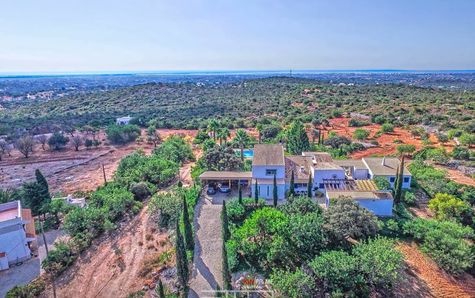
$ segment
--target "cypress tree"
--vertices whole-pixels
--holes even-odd
[[[291,125],[289,130],[287,134],[287,147],[288,151],[292,154],[300,154],[304,151],[310,149],[310,143],[306,132],[303,124],[299,121],[294,121]]]
[[[162,279],[159,279],[158,286],[156,290],[156,294],[157,293],[159,298],[165,298],[165,295],[162,281],[160,280]]]
[[[400,164],[398,168],[397,175],[395,183],[395,191],[394,200],[395,204],[397,204],[401,202],[402,192],[402,184],[404,172],[404,168],[405,156],[403,155],[401,159],[401,160]]]
[[[180,285],[186,292],[188,284],[189,273],[187,256],[185,248],[184,243],[183,237],[180,230],[179,220],[177,218],[176,227],[176,243],[175,247],[176,253],[176,263],[178,279]]]
[[[231,281],[231,276],[229,270],[227,252],[225,240],[223,238],[222,253],[222,271],[223,285],[223,289],[226,290],[232,290]]]
[[[309,173],[309,177],[307,185],[307,196],[310,198],[312,198],[312,184],[313,186],[312,179],[312,175],[310,174]]]
[[[222,228],[222,234],[224,241],[225,241],[229,240],[230,236],[229,226],[228,221],[226,205],[224,199],[223,201],[223,205],[221,214]]]
[[[217,286],[216,284],[216,293],[215,297],[222,297],[221,289],[218,284]]]
[[[243,205],[241,204],[243,204],[242,197],[242,190],[240,181],[239,180],[238,191],[238,200],[239,204]]]
[[[259,189],[257,180],[256,179],[255,186],[255,195],[254,193],[255,197],[255,203],[257,206],[258,202],[258,195],[259,195],[258,193]]]
[[[186,201],[185,196],[183,196],[183,215],[184,229],[185,241],[187,250],[193,250],[194,248],[194,243],[192,227],[190,221],[189,217],[188,208]]]
[[[36,169],[35,172],[36,180],[39,187],[38,188],[38,197],[40,200],[38,208],[42,214],[43,212],[44,214],[44,210],[47,205],[51,202],[51,196],[50,196],[48,183],[47,181],[39,169]]]
[[[289,195],[292,196],[296,195],[295,194],[295,186],[294,177],[294,173],[293,169],[291,173],[290,184]]]
[[[278,199],[278,192],[277,185],[276,176],[274,173],[273,186],[273,203],[274,207],[277,207]]]

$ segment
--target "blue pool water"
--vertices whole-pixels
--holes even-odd
[[[245,149],[243,152],[244,158],[247,158],[252,159],[254,154],[253,149]],[[234,151],[237,153],[235,154],[240,155],[240,150],[238,149]]]

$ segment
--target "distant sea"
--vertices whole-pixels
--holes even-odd
[[[160,76],[248,76],[286,76],[293,75],[298,76],[302,75],[337,74],[440,74],[475,73],[475,70],[411,70],[389,69],[361,69],[357,70],[212,70],[196,71],[192,70],[162,71],[97,71],[73,72],[0,72],[0,78],[28,78],[37,77],[92,76],[151,76],[155,75]]]

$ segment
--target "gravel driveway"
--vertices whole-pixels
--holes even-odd
[[[189,297],[209,297],[213,296],[210,291],[216,289],[217,284],[222,285],[222,266],[221,262],[222,246],[222,237],[220,213],[221,215],[222,205],[213,205],[207,200],[202,197],[197,207],[195,219],[196,234],[192,276],[190,284],[190,290]]]

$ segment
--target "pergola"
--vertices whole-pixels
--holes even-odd
[[[207,171],[205,172],[199,176],[200,181],[203,183],[207,183],[210,181],[228,181],[230,186],[232,181],[236,181],[238,182],[243,181],[247,181],[249,186],[251,184],[252,174],[252,172],[225,171]]]

